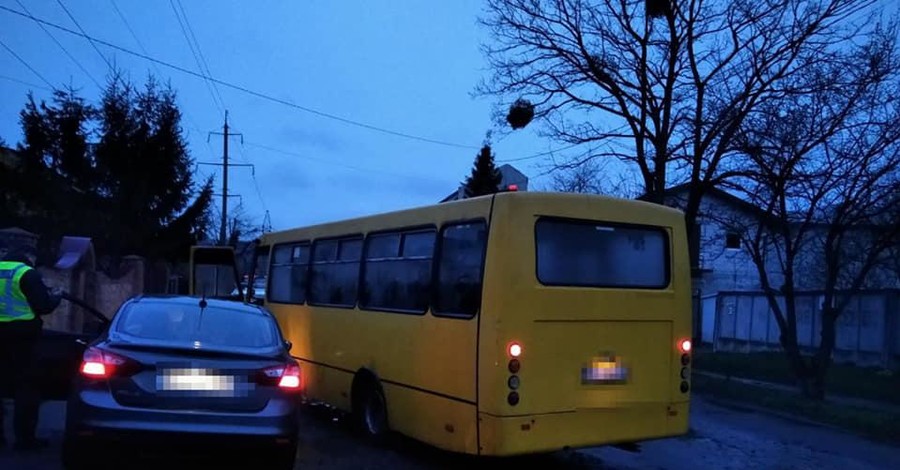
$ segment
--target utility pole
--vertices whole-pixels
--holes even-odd
[[[228,111],[226,110],[223,128],[223,132],[209,132],[207,142],[211,135],[221,135],[223,138],[223,159],[222,163],[199,162],[200,165],[214,165],[223,167],[222,190],[222,209],[221,214],[222,218],[220,227],[219,242],[220,245],[225,245],[227,241],[228,214],[227,210],[228,206],[227,202],[229,197],[241,197],[238,195],[228,195],[228,174],[229,166],[238,167],[250,167],[255,172],[252,164],[239,164],[229,163],[229,137],[240,136],[243,145],[243,135],[240,133],[229,132],[228,119]]]
[[[268,233],[272,231],[272,228],[270,214],[268,210],[266,210],[263,222],[262,228],[262,232],[264,233]]]

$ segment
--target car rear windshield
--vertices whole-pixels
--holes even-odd
[[[537,278],[543,285],[566,286],[634,288],[663,288],[668,286],[670,261],[668,236],[666,231],[659,227],[631,226],[579,220],[542,218],[537,221],[535,230],[537,251]]]
[[[243,348],[270,348],[279,344],[278,332],[273,320],[266,316],[241,310],[209,306],[202,310],[198,305],[171,303],[151,302],[134,304],[124,312],[118,323],[117,331],[137,338],[176,342],[198,342],[207,346]]]

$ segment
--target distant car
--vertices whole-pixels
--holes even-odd
[[[74,379],[68,401],[62,462],[66,468],[87,468],[108,450],[133,445],[143,451],[156,449],[194,451],[209,443],[220,451],[250,444],[268,447],[264,452],[253,453],[261,459],[274,458],[272,468],[293,469],[297,446],[299,398],[302,386],[299,364],[289,355],[290,343],[285,341],[273,315],[259,306],[230,301],[178,296],[141,296],[125,302],[113,318],[108,329],[85,349],[78,376]]]
[[[258,277],[254,279],[253,288],[253,297],[256,299],[264,299],[266,291],[266,277]],[[238,290],[236,287],[231,294],[233,296],[238,296]]]

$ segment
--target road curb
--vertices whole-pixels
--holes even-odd
[[[856,436],[860,435],[839,426],[814,420],[790,413],[775,410],[762,406],[749,404],[742,402],[719,397],[712,393],[700,392],[694,392],[699,395],[706,401],[715,405],[739,411],[750,412],[768,415],[801,424],[816,427],[820,427],[829,429]]]

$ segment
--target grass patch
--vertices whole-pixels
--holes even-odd
[[[831,403],[810,401],[795,393],[751,386],[737,382],[696,375],[692,379],[694,392],[702,395],[707,394],[715,397],[746,404],[758,406],[808,419],[812,421],[835,426],[878,440],[896,444],[900,443],[900,414],[859,408]]]
[[[780,352],[742,353],[698,351],[694,357],[694,367],[698,370],[730,376],[790,385],[795,385],[794,375],[790,368],[785,355]],[[900,404],[900,373],[887,371],[876,368],[866,368],[843,364],[833,364],[829,370],[826,380],[827,385],[826,392],[851,397]]]

